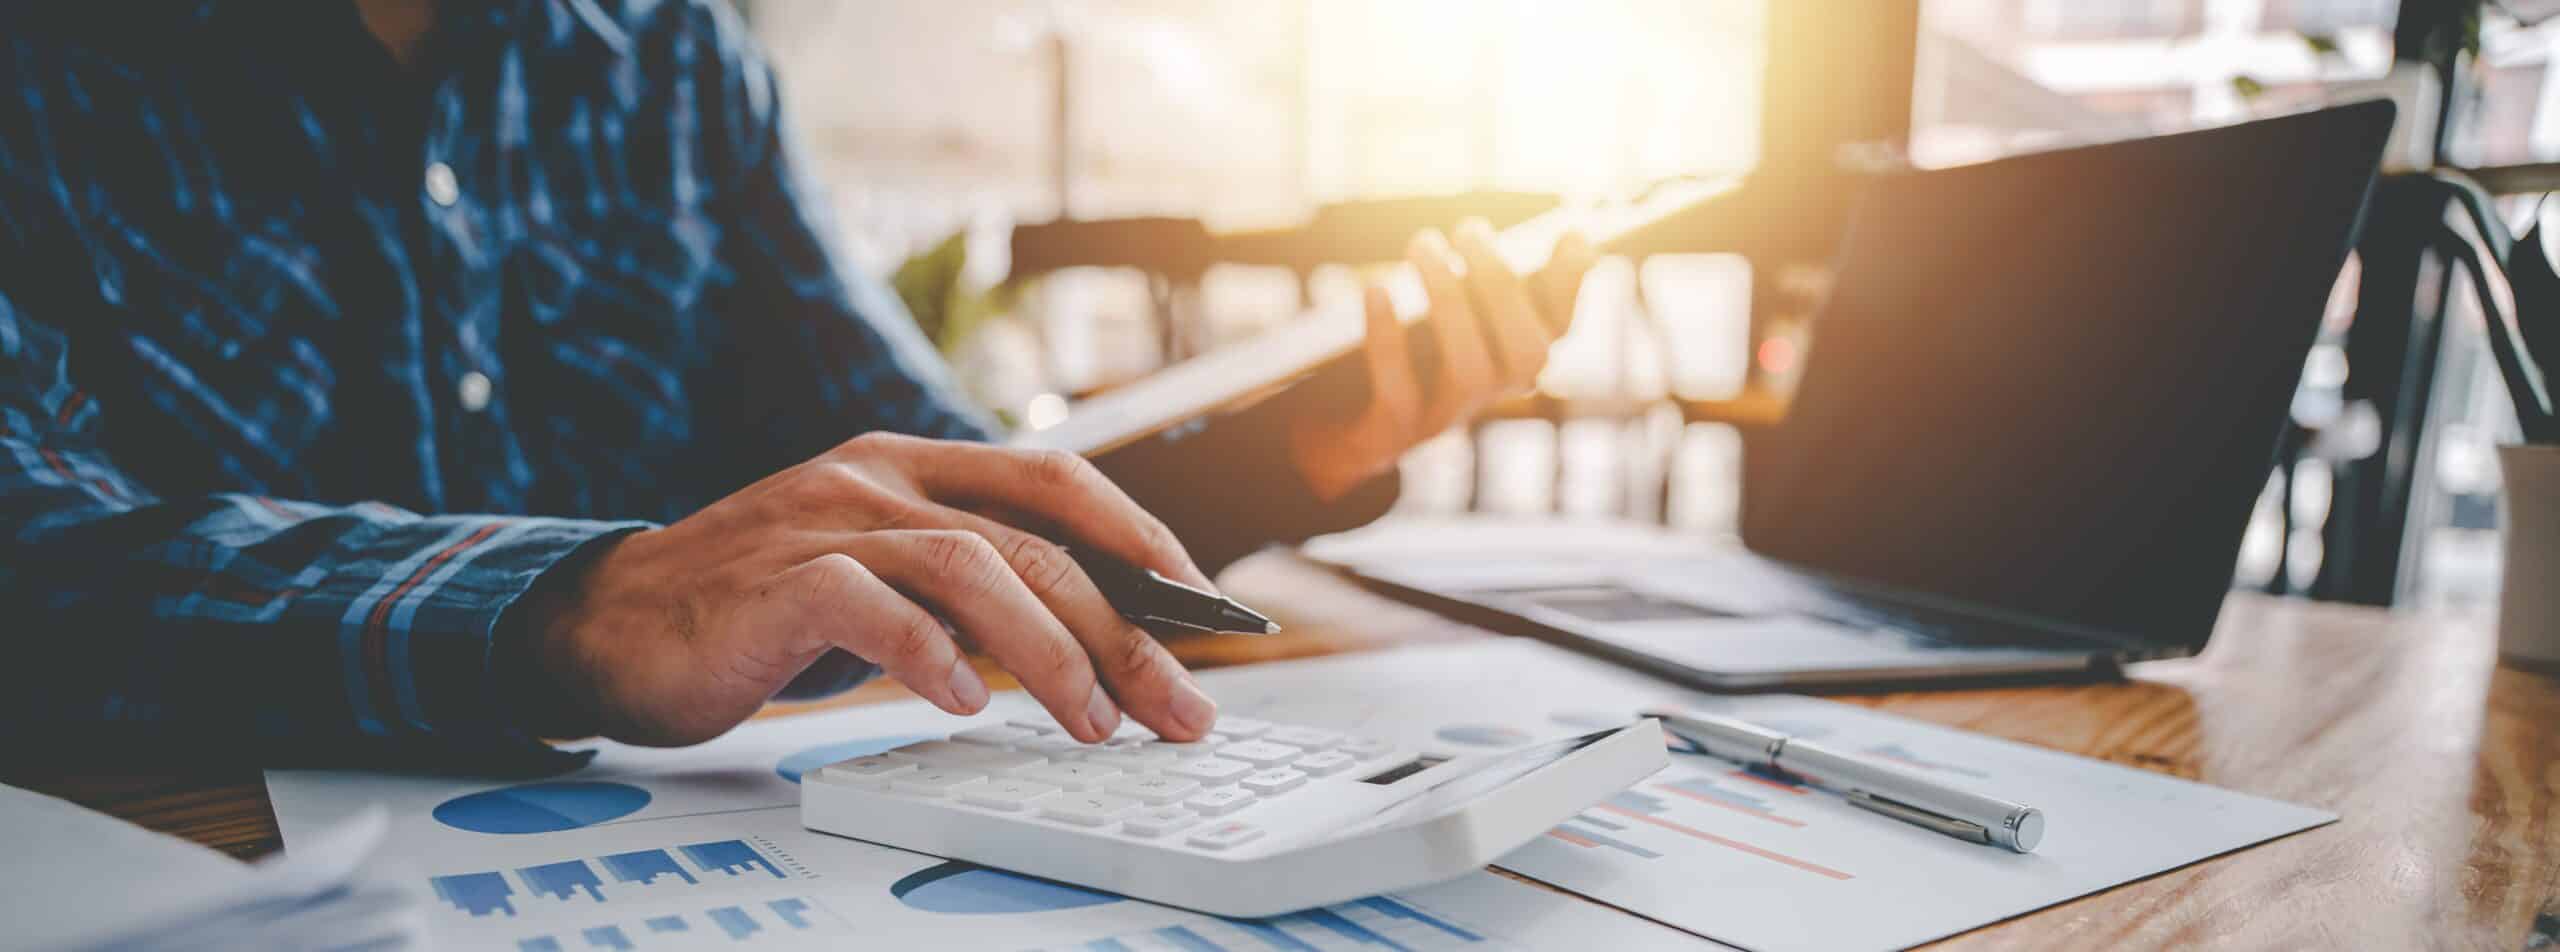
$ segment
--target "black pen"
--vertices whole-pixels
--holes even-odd
[[[1119,614],[1133,622],[1218,632],[1278,633],[1280,625],[1229,598],[1176,582],[1154,571],[1126,563],[1106,554],[1086,548],[1070,547],[1069,553]]]

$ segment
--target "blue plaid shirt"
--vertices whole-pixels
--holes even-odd
[[[539,575],[594,540],[680,516],[734,488],[868,429],[965,439],[987,434],[892,296],[833,262],[784,142],[774,78],[733,13],[715,3],[636,3],[611,11],[590,0],[445,4],[420,63],[398,67],[344,2],[15,3],[0,12],[0,64],[13,95],[0,97],[0,608],[21,658],[0,679],[0,704],[21,743],[253,751],[270,760],[544,754],[518,731],[492,655],[500,615]],[[1268,439],[1185,452],[1268,460]]]

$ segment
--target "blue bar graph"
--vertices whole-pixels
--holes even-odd
[[[598,889],[603,883],[590,865],[580,859],[521,868],[516,870],[533,894],[546,895],[559,900],[569,899],[573,890],[583,890],[593,899],[600,902],[606,899]]]
[[[1663,854],[1595,831],[1569,825],[1558,826],[1554,832],[1558,838],[1582,847],[1605,847],[1619,850],[1644,859],[1659,859]],[[1574,821],[1598,824],[1604,822],[1585,814],[1575,816]]]
[[[679,866],[671,855],[661,848],[603,856],[600,860],[617,881],[647,885],[661,875],[671,875],[680,878],[688,884],[700,884],[696,877]]]
[[[768,859],[742,840],[727,840],[681,846],[681,851],[697,866],[707,871],[717,871],[736,876],[754,868],[761,868],[778,880],[787,877]]]
[[[761,926],[740,907],[730,906],[706,910],[706,916],[733,940],[743,940],[761,930]]]
[[[1226,952],[1222,947],[1186,927],[1176,926],[1157,930],[1156,935],[1186,952]]]
[[[1418,911],[1407,905],[1385,897],[1371,897],[1359,901],[1355,904],[1390,918],[1416,922],[1436,929],[1459,941],[1471,943],[1485,941],[1483,936],[1433,916]]]
[[[1249,920],[1231,920],[1232,924],[1249,933],[1273,949],[1282,952],[1322,952],[1314,946],[1284,932],[1273,923],[1280,920],[1253,921]]]
[[[630,952],[635,948],[631,941],[619,927],[609,925],[584,929],[581,935],[591,948],[615,950],[619,952]]]
[[[1666,802],[1657,797],[1631,791],[1623,791],[1610,797],[1607,802],[1630,812],[1650,816],[1663,814],[1667,809]]]
[[[1744,807],[1765,811],[1770,805],[1767,800],[1725,788],[1705,778],[1694,777],[1662,784],[1666,787]]]
[[[502,911],[510,918],[518,914],[509,898],[515,892],[498,872],[483,872],[434,877],[430,880],[433,893],[475,918]]]
[[[1159,928],[1148,932],[1093,939],[1067,948],[1087,952],[1131,952],[1136,948],[1170,948],[1188,952],[1336,952],[1340,950],[1403,952],[1434,952],[1488,942],[1482,934],[1437,917],[1392,897],[1380,896],[1329,907],[1263,919],[1217,919]]]
[[[765,904],[780,918],[795,930],[805,930],[811,927],[807,916],[809,906],[806,901],[798,898],[787,898],[769,901]]]
[[[517,944],[518,952],[562,952],[562,945],[554,938],[548,935],[520,940]]]
[[[1598,817],[1586,813],[1575,816],[1575,820],[1601,829],[1615,831],[1622,831],[1626,828],[1624,824]]]
[[[1330,909],[1312,909],[1296,914],[1295,917],[1334,932],[1350,940],[1366,945],[1374,945],[1402,952],[1412,952],[1408,947],[1390,940],[1343,917]]]
[[[680,916],[671,915],[649,918],[644,923],[651,933],[680,933],[689,931],[689,924]]]

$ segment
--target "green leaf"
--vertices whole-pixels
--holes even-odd
[[[2267,87],[2260,81],[2246,74],[2233,76],[2229,82],[2234,91],[2244,100],[2253,100],[2267,91]]]
[[[2334,34],[2312,33],[2301,34],[2301,39],[2315,56],[2322,56],[2338,54],[2342,51],[2337,38]]]

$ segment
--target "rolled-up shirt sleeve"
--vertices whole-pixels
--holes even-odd
[[[118,466],[99,444],[112,412],[72,380],[65,335],[17,307],[0,291],[0,613],[20,662],[0,666],[0,704],[12,710],[7,745],[32,754],[77,757],[83,750],[260,758],[267,762],[379,760],[533,772],[573,764],[580,755],[555,751],[522,731],[513,704],[495,691],[492,650],[498,619],[543,571],[590,544],[644,524],[500,515],[421,515],[374,503],[331,505],[242,494],[161,497]]]

